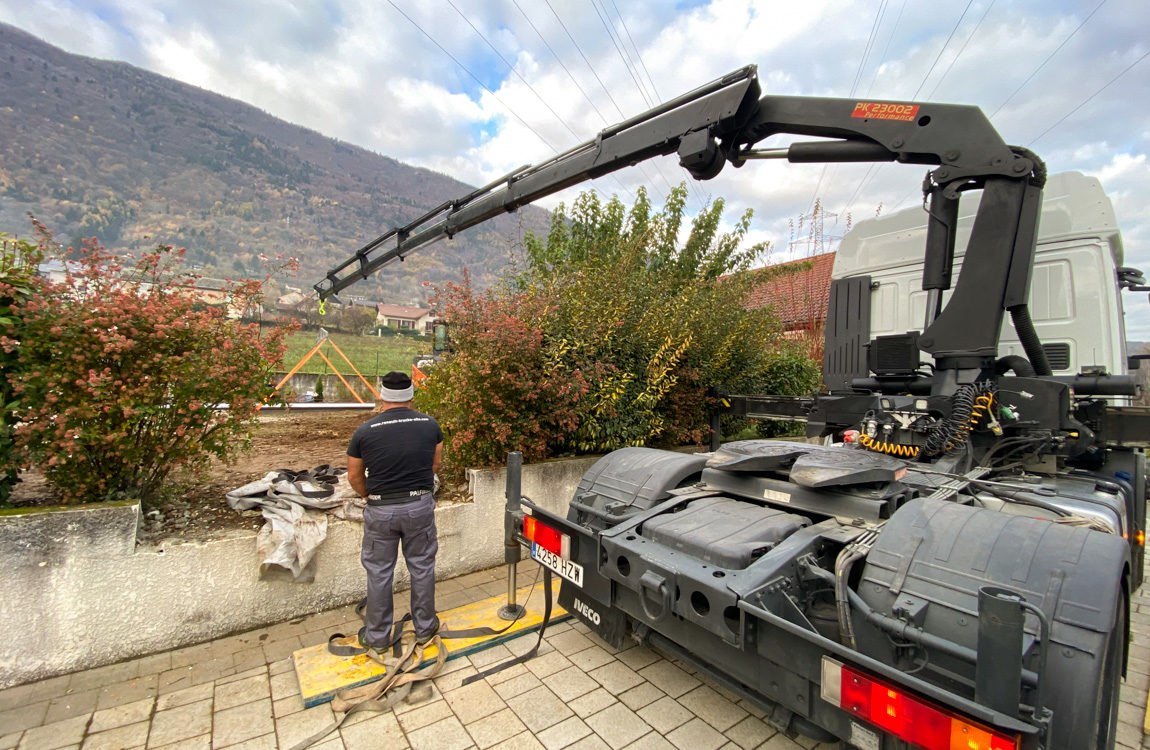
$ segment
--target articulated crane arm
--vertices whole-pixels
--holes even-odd
[[[728,161],[738,168],[751,159],[784,158],[792,162],[897,162],[935,166],[924,182],[924,197],[931,202],[923,287],[930,292],[928,324],[919,343],[944,368],[967,369],[995,355],[1004,310],[1025,306],[1045,167],[1032,154],[1006,145],[979,109],[971,106],[761,95],[756,66],[748,66],[600,132],[595,138],[536,165],[521,168],[457,200],[446,202],[405,226],[390,230],[358,250],[350,259],[330,270],[315,287],[322,301],[390,263],[432,243],[555,192],[657,156],[678,153],[680,164],[697,180],[714,178]],[[941,309],[942,290],[950,289],[959,193],[970,188],[985,190],[960,278],[946,310]],[[753,145],[777,133],[833,139],[796,143],[784,148],[755,150]]]

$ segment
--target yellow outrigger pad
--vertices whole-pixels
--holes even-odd
[[[353,656],[337,656],[329,653],[327,643],[294,651],[293,659],[304,707],[309,708],[332,700],[337,692],[380,680],[387,673],[384,667],[364,654]],[[516,601],[526,606],[526,613],[501,635],[446,640],[449,660],[485,649],[538,630],[543,620],[544,608],[543,582],[517,590]],[[439,613],[442,630],[461,630],[485,626],[497,630],[507,627],[509,622],[498,617],[497,610],[507,602],[505,594]],[[571,617],[564,609],[553,603],[551,622],[555,623]],[[429,644],[424,653],[424,663],[433,663],[437,655],[437,648]],[[355,633],[335,642],[341,645],[358,646]]]

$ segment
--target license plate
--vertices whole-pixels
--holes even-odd
[[[582,588],[583,580],[583,567],[570,560],[566,560],[533,542],[531,549],[531,557],[563,578]]]

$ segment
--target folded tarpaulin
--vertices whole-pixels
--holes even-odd
[[[348,482],[345,469],[322,465],[306,471],[283,469],[271,471],[262,478],[231,491],[226,496],[229,506],[236,510],[260,509],[265,522],[257,536],[257,553],[260,557],[260,578],[275,577],[276,569],[287,569],[295,582],[311,582],[314,578],[313,557],[327,534],[327,511],[332,510],[338,517],[355,519],[362,520],[362,503]]]

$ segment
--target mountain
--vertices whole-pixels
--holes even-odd
[[[290,284],[307,288],[369,240],[471,190],[471,186],[430,170],[417,168],[283,121],[247,104],[121,63],[77,56],[50,45],[10,25],[0,24],[0,197],[0,231],[26,236],[29,211],[50,227],[63,242],[96,234],[108,248],[145,249],[160,243],[187,247],[187,259],[209,276],[263,276],[259,254],[299,257],[302,269]],[[428,288],[424,284],[460,279],[465,266],[477,286],[487,286],[498,276],[525,231],[546,232],[548,212],[528,207],[473,228],[388,267],[348,290],[347,294],[398,303],[424,302]]]

